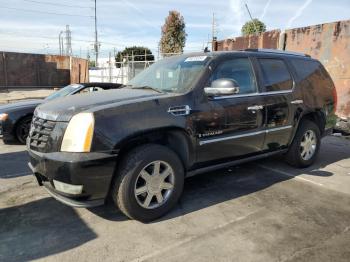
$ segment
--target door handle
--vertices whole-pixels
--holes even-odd
[[[293,104],[303,104],[303,100],[294,100],[289,103]]]
[[[251,106],[246,109],[248,110],[253,111],[260,110],[261,110],[265,107],[262,105],[254,105],[256,106]]]

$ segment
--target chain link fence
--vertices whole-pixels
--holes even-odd
[[[100,67],[96,68],[90,68],[89,72],[90,82],[109,82],[126,84],[129,80],[135,77],[136,75],[156,62],[156,60],[147,60],[148,54],[144,55],[130,55],[122,56],[121,59],[122,62],[115,62],[114,57],[110,59],[104,63],[102,63]],[[178,55],[181,53],[173,53],[169,54],[163,54],[164,58],[166,56],[168,57],[174,55]],[[142,61],[134,61],[136,60],[144,60]]]

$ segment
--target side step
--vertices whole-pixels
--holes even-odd
[[[286,153],[289,149],[284,149],[276,151],[257,155],[245,158],[223,163],[201,168],[191,171],[187,172],[186,178],[187,177],[189,177],[208,172],[216,170],[230,167],[248,162],[252,161],[257,160],[275,155]]]

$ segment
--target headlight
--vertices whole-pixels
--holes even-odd
[[[8,114],[4,113],[1,113],[0,116],[0,121],[4,121],[8,119]]]
[[[80,113],[72,117],[65,132],[61,147],[61,151],[66,152],[90,152],[92,141],[94,129],[94,118],[93,114],[89,113]]]

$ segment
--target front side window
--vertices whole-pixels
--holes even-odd
[[[293,87],[293,81],[291,76],[288,70],[286,65],[283,60],[275,59],[258,59],[262,73],[263,77],[264,85],[266,92],[282,91],[291,90]]]
[[[257,91],[257,87],[256,83],[255,78],[251,64],[248,58],[238,58],[234,59],[225,61],[219,65],[213,73],[211,78],[211,82],[220,79],[225,78],[234,80],[238,83],[239,87],[239,94],[243,94],[256,93]]]

